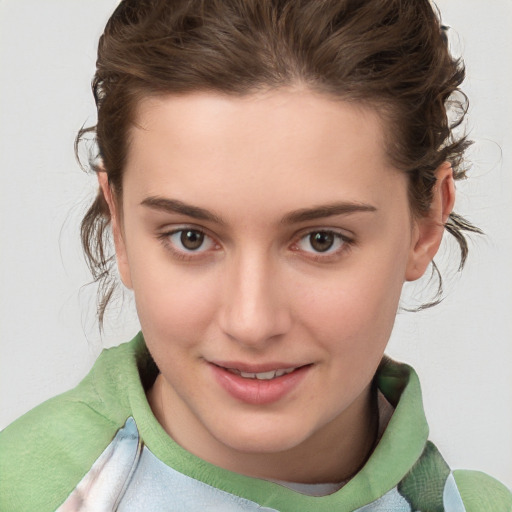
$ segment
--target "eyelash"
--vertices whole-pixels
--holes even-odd
[[[204,240],[209,240],[215,248],[220,247],[213,238],[208,235],[203,229],[193,226],[182,226],[178,228],[161,234],[158,237],[161,241],[166,249],[170,251],[175,258],[182,261],[190,261],[198,259],[205,256],[207,251],[202,250],[202,243],[198,248],[198,250],[182,249],[176,249],[176,243],[173,243],[172,238],[175,235],[186,232],[192,232],[204,237]]]
[[[292,244],[292,250],[298,252],[302,249],[298,248],[300,242],[308,240],[311,246],[311,236],[317,234],[321,234],[331,236],[335,239],[334,244],[336,243],[340,244],[338,248],[332,251],[330,246],[325,252],[317,251],[301,251],[307,255],[306,257],[314,261],[326,263],[333,261],[340,257],[341,255],[350,250],[355,243],[355,240],[335,230],[318,228],[316,229],[310,229],[306,232],[301,234],[297,241]]]
[[[330,229],[310,229],[306,232],[301,233],[290,246],[290,250],[296,253],[301,252],[310,260],[327,263],[336,259],[351,248],[356,243],[353,239],[337,231]],[[215,251],[221,246],[217,242],[202,229],[194,226],[180,226],[179,228],[160,234],[158,237],[166,249],[170,251],[175,258],[182,261],[189,261],[198,260],[208,255],[209,249],[203,249],[203,243],[198,248],[198,250],[184,249],[180,249],[176,248],[176,243],[172,241],[172,237],[181,233],[180,237],[187,231],[195,233],[205,238],[203,240],[209,240]],[[301,250],[298,245],[309,238],[311,246],[311,236],[317,234],[321,234],[334,237],[333,245],[337,243],[341,245],[333,252],[329,246],[325,252]]]

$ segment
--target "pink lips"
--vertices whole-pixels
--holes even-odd
[[[257,373],[269,371],[279,368],[289,368],[290,366],[283,365],[261,366],[257,367],[234,363],[210,363],[210,367],[216,380],[222,387],[226,391],[234,398],[246,403],[256,405],[262,405],[276,402],[284,397],[300,384],[310,369],[312,365],[307,365],[299,367],[292,372],[269,380],[261,380],[254,378],[245,378],[238,374],[229,371],[228,368],[233,368],[245,372]]]

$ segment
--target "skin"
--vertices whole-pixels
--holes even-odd
[[[374,110],[296,88],[237,97],[205,92],[146,99],[139,104],[132,133],[121,197],[113,197],[104,172],[99,174],[100,184],[110,208],[119,269],[124,284],[133,290],[145,341],[161,372],[147,397],[154,413],[168,434],[185,449],[216,465],[251,476],[301,482],[336,482],[349,477],[362,466],[374,445],[377,419],[371,382],[389,339],[404,281],[420,278],[439,247],[445,222],[454,202],[452,171],[448,164],[439,167],[431,210],[424,218],[414,218],[409,209],[406,177],[389,163],[385,151],[383,122]],[[240,362],[250,365],[282,363],[291,367],[309,365],[301,381],[280,399],[268,404],[250,404],[232,397],[212,375],[213,362]],[[195,252],[182,246],[179,229],[197,229],[205,233],[204,243]],[[333,232],[333,247],[320,253],[312,243],[311,233]],[[179,201],[204,211],[162,209],[167,200]],[[338,206],[343,201],[345,208],[317,211],[321,206]],[[313,209],[317,218],[296,213]],[[209,218],[196,218],[206,210]],[[350,211],[355,205],[365,211]]]

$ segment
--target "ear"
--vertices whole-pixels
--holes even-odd
[[[122,227],[120,220],[120,213],[108,181],[108,176],[106,172],[102,171],[97,173],[100,188],[110,211],[111,223],[115,247],[117,263],[120,276],[123,283],[126,287],[131,289],[132,285],[130,272],[125,243],[123,236]]]
[[[413,236],[405,278],[409,281],[414,281],[422,276],[433,259],[439,248],[444,232],[444,226],[453,208],[455,200],[455,189],[453,177],[453,171],[450,163],[445,161],[436,171],[436,182],[434,186],[432,200],[429,212],[422,217],[414,220]]]

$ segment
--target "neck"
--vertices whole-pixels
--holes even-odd
[[[160,374],[148,394],[148,400],[156,418],[173,440],[195,455],[213,464],[234,472],[257,478],[303,483],[319,483],[340,482],[351,478],[364,464],[372,452],[376,441],[378,429],[378,412],[376,391],[371,385],[340,415],[299,445],[285,451],[267,453],[241,452],[230,448],[221,443],[199,426],[189,428],[184,433],[175,428],[171,419],[178,415],[167,413],[174,400],[169,400],[169,392],[163,378]]]

